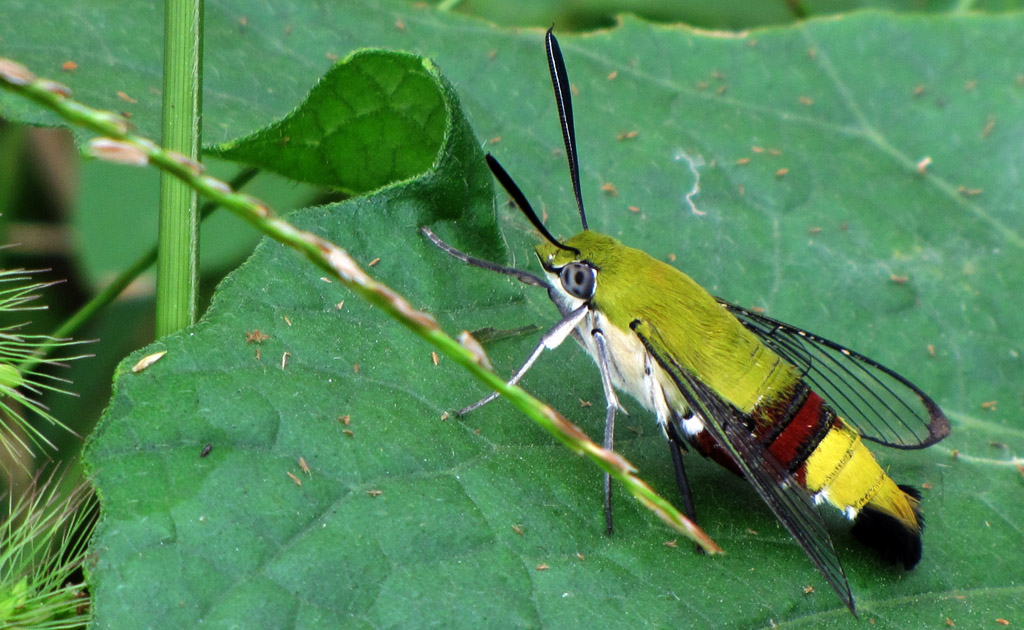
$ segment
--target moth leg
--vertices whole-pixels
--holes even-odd
[[[681,451],[685,449],[685,444],[674,425],[668,424],[668,443],[672,459],[677,487],[681,495],[683,501],[685,514],[690,520],[696,522],[696,515],[690,486],[686,473]]]
[[[587,306],[583,305],[571,312],[542,336],[540,342],[523,365],[517,371],[507,383],[509,385],[517,384],[539,357],[544,349],[555,349],[565,340],[580,323],[588,312]],[[458,411],[457,415],[465,415],[485,405],[499,396],[498,392],[492,392],[488,396],[473,404]]]
[[[648,353],[645,357],[645,383],[649,390],[649,395],[654,404],[658,424],[662,429],[669,447],[672,460],[676,483],[682,499],[685,514],[692,521],[696,523],[696,514],[691,490],[682,457],[683,451],[687,450],[686,441],[680,431],[680,425],[675,421],[678,416],[669,406],[664,389],[654,377],[657,369],[652,356]]]
[[[526,284],[550,289],[550,285],[546,280],[528,272],[490,262],[470,256],[458,250],[441,239],[427,226],[422,226],[420,230],[434,245],[449,255],[469,265],[487,270],[496,272],[513,277]]]
[[[592,327],[592,333],[598,352],[598,364],[606,401],[606,414],[603,447],[607,450],[612,450],[614,442],[614,426],[616,411],[622,408],[618,400],[612,383],[609,356],[606,339],[602,329]],[[604,503],[606,534],[610,536],[613,532],[613,521],[611,503],[612,499],[611,478],[607,471],[604,475]]]

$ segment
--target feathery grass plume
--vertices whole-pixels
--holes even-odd
[[[28,335],[17,332],[27,323],[22,322],[14,324],[0,324],[0,444],[15,460],[22,461],[33,454],[31,446],[53,446],[41,430],[34,417],[73,433],[71,429],[52,416],[39,398],[48,391],[75,395],[62,387],[70,381],[37,370],[41,366],[64,366],[66,362],[90,355],[74,355],[46,357],[45,354],[81,343],[66,339],[55,339],[45,335]],[[33,281],[33,271],[16,269],[12,270],[0,270],[0,317],[10,319],[12,313],[46,309],[45,305],[36,303],[42,290],[59,283]]]
[[[61,475],[52,474],[44,480],[38,475],[16,501],[10,493],[6,506],[8,514],[0,524],[0,627],[30,630],[67,630],[84,627],[91,617],[90,599],[78,571],[86,555],[88,539],[96,516],[96,498],[86,482],[79,482],[68,492]]]

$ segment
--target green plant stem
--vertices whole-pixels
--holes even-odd
[[[196,314],[198,239],[198,196],[195,190],[169,173],[163,172],[161,177],[155,336],[162,337],[193,323]],[[162,145],[197,161],[201,144],[200,132],[203,0],[165,0],[165,29]]]

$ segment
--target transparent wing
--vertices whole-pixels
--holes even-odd
[[[803,374],[805,381],[836,410],[846,423],[857,429],[863,438],[894,448],[915,449],[929,446],[945,438],[951,432],[948,420],[936,403],[922,391],[900,375],[870,359],[826,339],[719,299],[720,303],[776,353],[796,366]]]
[[[735,407],[723,400],[688,370],[679,364],[670,356],[656,330],[648,323],[636,321],[632,327],[648,351],[671,377],[691,409],[702,417],[706,429],[715,440],[728,451],[747,480],[804,550],[814,564],[850,610],[856,615],[851,590],[822,518],[816,510],[809,494],[754,437],[744,425],[749,419]]]

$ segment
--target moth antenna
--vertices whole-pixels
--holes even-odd
[[[578,256],[581,252],[575,248],[564,245],[554,238],[543,224],[518,186],[511,177],[494,157],[489,152],[486,156],[487,164],[495,177],[510,196],[518,207],[539,232],[551,243],[560,249],[573,252]]]
[[[588,230],[587,220],[582,199],[576,141],[575,134],[570,85],[564,60],[556,38],[553,34],[552,28],[548,29],[545,40],[548,63],[561,125],[562,132],[575,198],[583,229]]]

